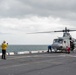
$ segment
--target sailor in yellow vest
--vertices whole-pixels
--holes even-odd
[[[6,59],[6,50],[8,45],[9,44],[5,42],[7,41],[3,41],[2,46],[1,44],[2,52],[2,59]]]

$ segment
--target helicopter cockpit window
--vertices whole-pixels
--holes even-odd
[[[63,41],[63,39],[54,39],[54,43],[57,42],[58,43],[62,43]]]
[[[63,42],[63,39],[58,39],[58,42],[61,43]]]
[[[58,42],[58,39],[54,39],[54,42]]]

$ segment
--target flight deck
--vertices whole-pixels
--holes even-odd
[[[0,59],[0,75],[76,75],[76,51],[72,52],[70,54],[62,53],[43,53],[29,54],[15,55],[8,55],[6,60]]]

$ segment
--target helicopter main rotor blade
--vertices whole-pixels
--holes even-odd
[[[50,31],[38,32],[26,33],[29,34],[33,34],[44,33],[49,33],[60,32],[67,32],[76,31],[76,30],[72,30],[65,28],[64,30],[60,30],[54,31]]]
[[[71,31],[76,31],[76,30],[68,30]]]
[[[38,32],[26,33],[29,34],[33,34],[44,33],[50,33],[61,32],[66,32],[64,30],[60,30],[58,31],[50,31]]]
[[[70,30],[69,29],[65,30],[55,31],[53,32],[67,32],[76,31],[76,30]]]
[[[39,32],[27,33],[28,34],[33,34],[44,33],[51,33],[55,31],[47,31],[45,32]]]
[[[63,32],[63,30],[58,30],[60,31],[53,31],[56,32]]]

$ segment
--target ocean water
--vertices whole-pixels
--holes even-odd
[[[8,45],[7,52],[17,52],[26,51],[30,51],[43,50],[47,50],[48,45]],[[0,54],[1,52],[1,47],[0,49]]]

